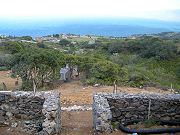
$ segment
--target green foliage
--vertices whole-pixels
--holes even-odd
[[[31,36],[23,36],[19,38],[22,40],[26,40],[30,41],[33,40]]]
[[[37,46],[40,48],[46,48],[45,44],[43,43],[37,43]]]
[[[129,75],[129,81],[128,82],[130,86],[135,87],[140,87],[145,85],[146,83],[147,85],[148,79],[145,75],[144,75],[141,73],[137,73],[139,72],[135,73],[137,72],[134,73]]]
[[[175,45],[163,44],[165,45],[159,44],[154,44],[150,46],[145,50],[141,53],[141,55],[142,57],[149,58],[153,57],[159,60],[166,60],[171,59],[176,57],[177,51],[177,47]]]
[[[176,71],[176,75],[179,80],[180,80],[180,63],[178,63],[177,66]]]
[[[12,56],[9,54],[2,54],[4,53],[0,54],[0,66],[8,66],[10,62],[10,60]]]
[[[125,54],[121,53],[123,54],[114,54],[110,56],[110,60],[115,63],[121,66],[133,65],[134,64],[139,60],[137,59],[140,59],[138,55],[134,54]]]
[[[65,39],[63,39],[59,41],[59,44],[63,46],[65,46],[71,44],[71,42]]]
[[[59,38],[60,35],[58,34],[53,34],[53,37]]]
[[[0,66],[0,71],[7,71],[9,69],[5,66]]]
[[[20,52],[24,50],[24,47],[22,43],[10,41],[8,42],[3,43],[3,44],[5,51],[12,54]]]
[[[113,53],[132,53],[140,55],[142,57],[147,58],[151,58],[153,57],[157,59],[164,60],[175,58],[178,52],[177,51],[177,46],[173,44],[170,42],[164,41],[157,38],[147,37],[143,38],[145,39],[131,40],[118,42],[110,43],[108,47],[108,52]]]
[[[50,43],[33,45],[35,44],[13,42],[9,42],[1,43],[0,49],[3,53],[0,56],[0,66],[4,66],[12,69],[16,71],[16,74],[20,76],[23,82],[22,88],[29,90],[32,89],[32,80],[35,79],[38,88],[43,87],[45,81],[52,82],[59,79],[59,70],[67,64],[69,65],[71,70],[75,67],[77,67],[78,73],[82,76],[81,79],[83,83],[92,84],[98,83],[108,85],[112,85],[116,79],[118,85],[124,85],[136,87],[145,86],[155,86],[170,87],[172,83],[174,89],[180,89],[180,65],[180,61],[179,57],[180,53],[180,43],[178,39],[174,40],[167,40],[151,37],[144,36],[135,40],[129,39],[116,39],[104,38],[102,37],[97,39],[95,44],[88,44],[88,40],[86,41],[75,41],[78,43],[73,46],[69,40],[63,39],[57,44]],[[75,55],[75,51],[79,51],[80,49],[83,50],[81,53]],[[57,50],[53,50],[56,46]],[[59,35],[54,35],[55,38]],[[66,52],[66,54],[59,52]]]
[[[59,54],[52,50],[30,49],[27,51],[26,51],[16,54],[14,58],[14,64],[13,68],[16,72],[21,78],[23,82],[24,89],[27,84],[27,89],[32,88],[32,81],[34,79],[37,86],[39,87],[44,85],[45,80],[53,80],[56,72],[56,69],[61,66],[60,64],[61,62],[59,58]],[[30,83],[31,85],[29,85]]]
[[[91,81],[92,83],[92,80],[96,81],[98,81],[93,83],[98,83],[112,85],[115,80],[119,81],[120,80],[124,80],[124,79],[126,75],[127,74],[123,71],[122,70],[119,66],[109,61],[98,61],[98,62],[93,64],[92,68],[90,69],[90,73]]]

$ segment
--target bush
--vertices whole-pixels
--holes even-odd
[[[99,61],[95,63],[94,63],[91,69],[90,70],[90,77],[93,79],[90,79],[90,82],[96,81],[96,83],[111,85],[112,85],[115,80],[118,81],[124,81],[126,77],[127,74],[126,71],[121,69],[118,65],[113,63],[109,61]]]
[[[176,57],[177,51],[177,47],[174,45],[164,44],[166,45],[158,44],[154,44],[150,46],[147,48],[147,49],[142,52],[141,51],[141,56],[145,58],[149,58],[154,57],[159,60],[168,60]]]
[[[9,64],[11,59],[11,55],[9,54],[0,54],[0,66],[8,66]]]
[[[7,71],[9,69],[5,66],[0,66],[0,71]]]
[[[71,42],[65,39],[63,39],[59,41],[59,44],[63,46],[65,46],[71,44]]]
[[[176,75],[179,80],[180,80],[180,63],[179,63],[176,69]]]
[[[10,42],[6,42],[3,44],[5,48],[5,51],[12,54],[21,52],[24,48],[23,44],[18,42],[8,41]]]
[[[148,80],[143,74],[139,73],[133,73],[135,74],[130,74],[129,78],[129,82],[128,82],[130,86],[135,87],[140,87],[145,85],[146,83],[147,85]]]

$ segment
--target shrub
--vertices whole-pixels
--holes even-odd
[[[91,81],[94,80],[92,81],[96,80],[97,81],[96,83],[106,84],[111,85],[115,80],[118,81],[124,81],[127,75],[126,71],[121,69],[118,65],[113,63],[109,61],[99,61],[95,63],[94,63],[91,69],[90,70],[90,77],[94,79],[91,79]]]
[[[7,71],[9,69],[5,66],[0,66],[0,71]]]
[[[140,87],[145,85],[148,81],[148,80],[143,74],[139,73],[133,73],[135,74],[130,74],[129,78],[129,82],[128,82],[130,86],[135,87]]]

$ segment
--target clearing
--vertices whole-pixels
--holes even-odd
[[[69,107],[74,105],[83,106],[83,105],[90,106],[92,105],[92,99],[93,93],[100,92],[112,92],[113,90],[113,86],[101,86],[97,87],[89,86],[83,86],[81,82],[77,80],[78,81],[73,81],[65,83],[64,83],[56,88],[56,92],[57,91],[61,93],[61,106],[64,107]],[[91,110],[89,111],[62,111],[61,115],[62,125],[62,131],[61,135],[91,135],[93,134],[92,123],[92,112]],[[169,91],[165,91],[158,89],[149,87],[149,88],[142,89],[136,88],[122,87],[118,87],[118,92],[137,93],[157,93],[166,94],[171,92]],[[3,82],[7,85],[7,89],[10,90],[16,89],[20,87],[21,82],[19,82],[19,85],[15,85],[15,83],[16,79],[10,77],[10,71],[0,71],[0,80],[1,84]],[[1,135],[26,135],[23,133],[16,130],[18,129],[10,130],[6,127],[1,127],[0,130]],[[126,135],[125,133],[118,131],[116,131],[108,135]],[[105,134],[99,134],[102,135],[107,135]]]

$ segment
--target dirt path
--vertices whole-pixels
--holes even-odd
[[[93,133],[92,125],[93,121],[92,120],[92,111],[76,111],[70,112],[64,111],[61,113],[62,119],[62,131],[61,135],[95,135],[94,131]],[[114,132],[110,134],[98,134],[101,135],[126,135],[126,134],[119,131],[115,131],[117,132]]]

